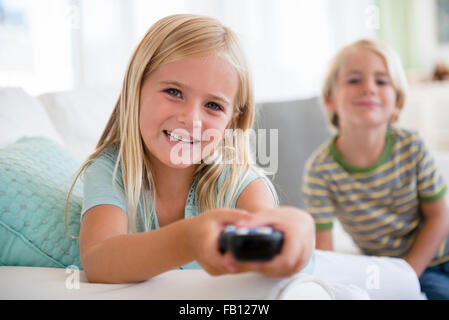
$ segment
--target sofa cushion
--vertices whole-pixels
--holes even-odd
[[[0,126],[1,130],[0,141],[0,148],[4,147],[20,138],[24,136],[43,136],[54,140],[62,144],[63,142],[61,138],[52,124],[42,104],[35,98],[27,93],[23,89],[16,87],[0,87]]]
[[[275,174],[269,176],[277,190],[279,195],[281,205],[286,205],[295,206],[301,208],[305,208],[302,192],[302,177],[305,164],[308,158],[314,150],[331,137],[328,122],[326,118],[324,109],[318,97],[309,99],[280,102],[266,103],[258,105],[255,124],[255,129],[267,129],[267,136],[270,129],[278,129],[278,151],[277,158],[278,164]],[[275,151],[270,144],[269,153]],[[261,167],[264,168],[264,163],[260,163]],[[267,142],[271,140],[267,137]],[[275,155],[270,154],[270,158]]]
[[[23,138],[7,147],[0,149],[0,264],[14,266],[65,267],[71,265],[81,266],[79,254],[79,239],[73,239],[66,233],[64,214],[66,196],[74,177],[74,173],[79,169],[80,163],[60,145],[46,138],[36,137],[32,138]],[[80,214],[82,202],[82,194],[81,181],[74,188],[69,207],[69,230],[72,235],[79,235]]]

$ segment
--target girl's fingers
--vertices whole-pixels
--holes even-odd
[[[210,243],[209,248],[203,255],[209,273],[214,274],[239,273],[252,271],[259,272],[268,276],[277,277],[281,277],[290,276],[300,270],[302,266],[306,264],[304,260],[308,257],[307,248],[301,239],[296,237],[297,234],[304,236],[308,233],[306,228],[307,224],[303,217],[306,213],[294,208],[284,207],[280,210],[276,209],[264,211],[259,213],[251,214],[244,210],[232,209],[217,209],[210,211],[214,224],[209,226],[214,230]],[[284,234],[284,242],[281,251],[273,260],[265,262],[244,262],[236,261],[230,253],[221,254],[218,249],[218,238],[217,233],[221,232],[226,224],[233,224],[237,227],[250,227],[271,226]]]
[[[249,265],[252,270],[257,271],[270,276],[278,277],[289,276],[300,271],[302,267],[305,267],[308,256],[308,247],[311,240],[302,238],[308,235],[307,228],[307,221],[304,220],[304,213],[299,210],[292,208],[286,208],[277,212],[272,210],[253,215],[250,219],[245,221],[245,227],[272,226],[274,229],[283,233],[284,239],[281,252],[270,261]]]
[[[219,209],[209,212],[215,214],[214,219],[221,224],[237,224],[237,223],[246,221],[251,218],[251,216],[248,212],[244,210],[234,209]]]
[[[224,256],[224,263],[228,272],[231,273],[240,273],[252,271],[258,271],[258,263],[252,262],[240,262],[235,260],[230,253],[226,253]]]
[[[275,228],[277,226],[284,225],[289,222],[284,215],[277,214],[270,211],[266,212],[256,213],[251,214],[246,218],[239,221],[237,227],[252,227],[271,226]]]
[[[215,275],[230,273],[237,273],[245,271],[235,266],[234,262],[229,253],[223,255],[219,250],[219,235],[224,229],[227,224],[236,224],[250,218],[251,216],[247,211],[236,209],[215,209],[209,211],[202,216],[198,216],[200,223],[200,228],[205,231],[201,247],[203,248],[198,253],[197,259],[208,273]]]
[[[230,273],[235,273],[237,270],[234,260],[231,255],[230,253],[225,253],[223,257],[223,264],[226,270]]]
[[[227,267],[226,263],[225,256],[218,251],[218,247],[217,249],[213,248],[215,249],[209,251],[211,252],[209,254],[206,258],[204,263],[207,267],[206,271],[214,275],[219,275],[229,273],[228,267]]]

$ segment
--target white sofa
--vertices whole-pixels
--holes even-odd
[[[0,299],[50,299],[54,298],[71,299],[134,299],[138,298],[149,299],[274,299],[278,298],[313,299],[329,299],[334,298],[325,283],[307,276],[299,276],[288,279],[274,279],[252,274],[214,278],[209,276],[203,270],[187,271],[171,271],[141,284],[103,285],[87,283],[82,270],[79,274],[81,290],[68,290],[68,279],[72,279],[70,270],[51,268],[39,268],[3,266],[0,270]],[[92,151],[106,123],[119,94],[119,86],[78,91],[47,93],[34,98],[19,88],[0,88],[0,149],[24,136],[42,136],[50,138],[59,143],[69,150],[81,161]],[[359,253],[353,242],[337,222],[334,229],[334,235],[336,251],[344,253]],[[437,162],[443,171],[447,181],[449,181],[449,154],[436,154]],[[29,290],[32,283],[34,287],[47,288],[40,290]],[[272,103],[262,107],[266,108],[274,107]],[[304,164],[298,163],[298,168]],[[179,286],[180,282],[186,286]]]

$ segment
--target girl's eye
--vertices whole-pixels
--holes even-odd
[[[181,91],[178,90],[173,88],[169,88],[163,91],[174,97],[181,98],[182,96],[182,95]]]
[[[221,106],[214,102],[208,102],[206,105],[207,108],[218,111],[223,111],[223,108]]]

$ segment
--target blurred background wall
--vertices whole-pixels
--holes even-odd
[[[419,88],[424,84],[431,83],[438,65],[444,79],[449,63],[449,0],[225,0],[7,0],[0,0],[0,86],[20,86],[34,96],[46,92],[99,87],[120,84],[129,58],[138,41],[153,23],[164,16],[177,13],[196,13],[215,17],[238,33],[245,49],[254,79],[256,101],[261,102],[307,98],[318,95],[329,61],[342,46],[364,37],[381,39],[397,50],[407,71],[412,88]],[[433,126],[432,118],[425,123],[418,119],[419,111],[410,107],[405,119],[419,128]],[[422,90],[412,102],[416,107],[425,96]],[[449,109],[448,100],[438,101],[434,105],[445,105],[445,113]],[[441,115],[440,110],[433,113]],[[444,121],[449,120],[449,113]]]
[[[401,55],[404,64],[413,80],[430,79],[438,61],[449,63],[449,44],[446,31],[446,43],[438,32],[441,25],[447,23],[449,13],[439,15],[446,0],[267,0],[29,0],[0,0],[0,85],[16,85],[24,87],[33,94],[49,91],[98,86],[120,81],[132,50],[145,32],[155,21],[167,15],[177,13],[196,13],[216,17],[238,33],[245,48],[255,81],[257,100],[276,100],[311,96],[317,94],[329,60],[343,45],[363,37],[377,37],[392,45]]]

